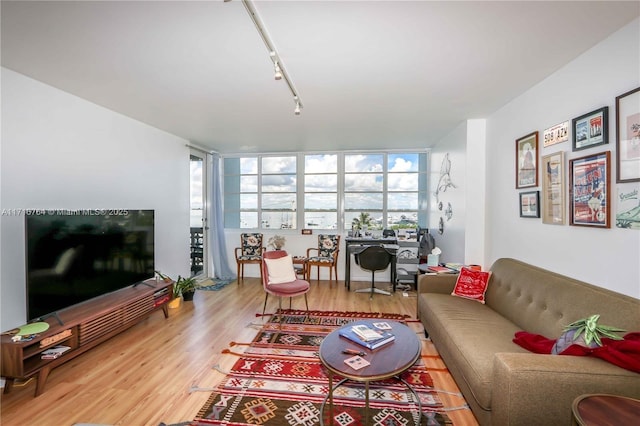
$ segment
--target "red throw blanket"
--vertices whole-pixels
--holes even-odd
[[[603,347],[589,348],[576,344],[569,346],[559,355],[594,356],[600,358],[625,369],[638,373],[640,373],[640,332],[632,332],[625,335],[623,340],[616,340],[608,338],[602,338]],[[530,333],[523,331],[515,333],[514,343],[532,352],[542,354],[550,354],[555,341],[540,335]]]

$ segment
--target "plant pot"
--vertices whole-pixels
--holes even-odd
[[[168,307],[171,309],[175,309],[180,307],[182,300],[182,298],[181,297],[177,297],[173,299],[168,303]]]
[[[185,302],[190,301],[192,301],[195,293],[195,291],[191,292],[184,292],[182,296]]]
[[[588,346],[584,339],[584,335],[580,335],[577,339],[574,340],[576,330],[571,329],[565,332],[559,337],[555,343],[552,348],[552,354],[557,355],[561,353],[565,350],[570,346],[574,344],[589,348],[594,348],[599,346],[594,340]]]

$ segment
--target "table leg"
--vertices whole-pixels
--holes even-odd
[[[369,381],[366,381],[365,384],[365,425],[369,425]]]
[[[348,291],[350,290],[350,267],[351,253],[349,244],[346,244],[345,251],[345,277],[344,281]]]
[[[332,424],[333,412],[333,373],[330,372],[328,376],[329,380],[329,414],[330,424]]]

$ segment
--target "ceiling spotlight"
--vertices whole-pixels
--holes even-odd
[[[294,114],[296,115],[300,115],[301,111],[300,104],[299,102],[296,102],[296,106],[294,110]]]
[[[279,80],[282,79],[282,74],[281,69],[278,63],[278,61],[275,61],[274,64],[275,72],[274,76],[275,80]]]

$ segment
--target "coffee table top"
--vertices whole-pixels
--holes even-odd
[[[420,358],[421,346],[415,332],[405,325],[398,322],[381,319],[363,320],[350,323],[342,327],[351,327],[356,324],[366,324],[370,326],[375,322],[387,322],[392,328],[391,332],[395,335],[395,340],[374,350],[370,350],[339,335],[339,329],[335,330],[325,337],[320,346],[319,355],[322,364],[332,372],[349,379],[363,382],[386,379],[401,374],[412,366]],[[352,349],[366,353],[364,359],[370,362],[369,366],[356,370],[347,365],[344,360],[354,355],[341,353],[346,349]]]
[[[603,394],[588,394],[577,397],[574,401],[572,409],[576,421],[581,425],[625,425],[638,424],[640,421],[640,400],[627,397]]]

